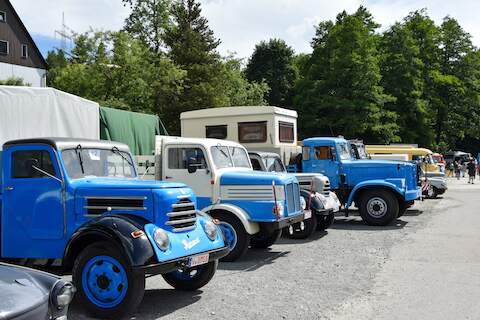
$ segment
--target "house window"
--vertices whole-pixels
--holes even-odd
[[[216,125],[214,126],[206,126],[206,138],[222,139],[226,139],[227,137],[227,125]]]
[[[280,142],[289,143],[293,143],[294,141],[294,124],[289,122],[284,122],[280,121],[279,124],[279,138]]]
[[[0,55],[8,55],[9,51],[9,43],[8,41],[0,40]]]
[[[0,11],[0,22],[6,22],[6,13],[4,11]]]
[[[24,58],[28,58],[28,46],[26,44],[22,44],[21,47],[21,57]]]
[[[257,143],[266,142],[267,138],[267,121],[261,122],[244,122],[238,123],[238,135],[240,143]]]

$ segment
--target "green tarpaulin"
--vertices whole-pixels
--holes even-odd
[[[104,107],[100,107],[100,135],[101,139],[121,142],[126,144],[130,147],[131,151],[134,155],[153,155],[155,146],[155,135],[162,135],[166,134],[164,127],[158,116],[120,110]]]

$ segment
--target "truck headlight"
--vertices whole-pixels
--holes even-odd
[[[72,283],[68,282],[59,281],[55,287],[54,288],[52,294],[52,299],[54,304],[58,309],[62,309],[66,307],[70,304],[73,299],[74,294],[76,290]]]
[[[157,228],[154,233],[154,239],[157,245],[162,251],[166,251],[170,246],[170,242],[168,234],[163,230],[159,228]]]
[[[207,220],[203,223],[203,227],[205,232],[210,240],[214,241],[216,239],[217,235],[217,227],[212,221],[208,220]]]
[[[307,206],[306,201],[304,198],[305,197],[300,197],[300,202],[302,210],[305,210]]]
[[[283,201],[277,201],[274,206],[273,209],[273,214],[278,217],[284,217],[284,206]]]

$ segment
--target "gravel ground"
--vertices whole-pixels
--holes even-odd
[[[480,307],[477,302],[480,297],[480,240],[477,235],[480,218],[475,207],[479,199],[480,185],[471,186],[462,181],[450,180],[450,189],[442,199],[419,202],[393,225],[386,227],[371,227],[364,225],[359,217],[337,218],[332,228],[306,241],[282,239],[269,250],[250,250],[244,259],[235,263],[221,263],[213,280],[201,290],[192,293],[178,292],[170,288],[159,275],[148,279],[145,297],[134,319],[365,319],[427,319],[474,319],[480,317]],[[74,305],[70,315],[71,319],[88,319],[81,311],[79,306]]]

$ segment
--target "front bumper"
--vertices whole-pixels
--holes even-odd
[[[230,248],[227,246],[217,249],[194,254],[187,256],[158,263],[144,266],[135,267],[133,272],[143,272],[147,275],[154,275],[168,273],[179,269],[185,266],[189,258],[191,257],[208,253],[209,255],[209,261],[212,261],[220,259],[225,256],[230,252]]]
[[[273,221],[269,222],[259,222],[260,228],[268,232],[272,232],[276,230],[279,230],[294,224],[302,221],[305,220],[305,215],[306,214],[302,213],[291,217],[287,217]]]
[[[325,197],[324,195],[317,193],[316,192],[316,197],[318,197],[324,206],[324,208],[328,211],[338,212],[341,208],[341,204],[337,196],[334,192],[330,192],[329,196]]]
[[[405,193],[405,201],[411,201],[415,200],[420,199],[422,195],[422,191],[421,188],[417,188],[413,190],[407,190]]]

